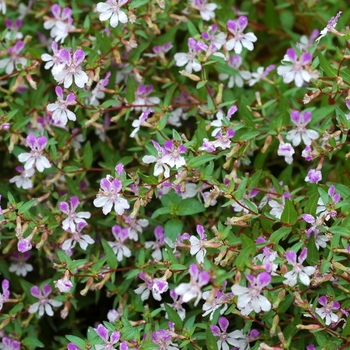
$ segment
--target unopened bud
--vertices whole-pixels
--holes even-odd
[[[317,324],[311,324],[307,325],[299,324],[300,325],[296,325],[296,329],[297,328],[301,330],[317,330],[321,328],[321,326]]]
[[[275,335],[277,326],[278,326],[279,322],[279,316],[276,314],[273,319],[272,325],[270,329],[270,335],[271,337]]]
[[[239,271],[237,271],[235,278],[235,284],[238,284],[239,285],[241,281],[241,272]]]
[[[270,145],[272,141],[272,135],[268,135],[265,141],[265,143],[261,151],[263,153],[265,153],[267,149]]]
[[[286,292],[284,289],[280,291],[278,295],[277,300],[273,303],[273,307],[274,309],[278,307],[281,301],[285,298]]]
[[[37,89],[37,85],[35,81],[33,80],[31,75],[30,74],[26,74],[26,78],[31,87],[35,90]]]
[[[92,276],[87,282],[85,288],[81,291],[80,292],[81,295],[84,296],[86,295],[93,284],[93,282],[94,280]]]
[[[178,72],[183,76],[187,77],[194,81],[200,81],[201,79],[201,78],[194,74],[191,74],[186,71],[187,70],[183,70]]]

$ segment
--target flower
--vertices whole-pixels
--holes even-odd
[[[219,313],[222,315],[227,309],[228,308],[228,304],[227,304],[229,297],[233,297],[232,293],[227,294],[223,294],[219,289],[216,294],[214,299],[212,299],[211,292],[212,291],[207,291],[203,292],[202,296],[205,301],[206,299],[206,301],[203,305],[203,311],[205,311],[202,316],[204,317],[208,315],[210,315],[209,319],[212,320],[215,312],[216,310],[220,309]],[[225,284],[226,286],[226,281]]]
[[[62,228],[67,231],[68,229],[72,232],[76,232],[76,224],[82,223],[82,222],[86,223],[87,222],[83,219],[87,219],[91,217],[91,213],[87,212],[80,212],[76,213],[76,210],[79,204],[79,200],[77,196],[73,196],[70,200],[70,207],[69,209],[69,204],[66,202],[60,202],[58,206],[60,210],[61,211],[68,216],[62,223]]]
[[[329,303],[326,296],[321,296],[318,300],[318,302],[323,306],[320,308],[316,308],[315,311],[322,319],[325,319],[325,325],[329,325],[332,323],[336,323],[339,319],[338,315],[332,312],[333,309],[339,310],[340,306],[339,302],[332,302],[331,300]]]
[[[271,208],[270,214],[274,216],[278,219],[281,219],[282,214],[284,210],[285,204],[285,198],[286,198],[290,199],[291,197],[289,193],[284,193],[282,197],[282,203],[280,203],[272,199],[268,201],[268,203]]]
[[[311,145],[312,140],[316,140],[319,136],[318,132],[311,130],[306,129],[306,125],[311,121],[311,116],[312,116],[311,112],[307,111],[301,114],[298,110],[293,110],[290,115],[292,122],[296,125],[296,129],[288,131],[286,138],[293,143],[293,146],[298,146],[302,139],[307,146]]]
[[[208,284],[210,280],[210,276],[206,271],[200,272],[196,264],[191,264],[189,268],[189,272],[191,276],[191,280],[190,283],[182,283],[175,288],[175,294],[182,296],[182,300],[186,303],[195,298],[194,306],[196,306],[201,298],[202,294],[201,289],[204,285]]]
[[[168,152],[156,142],[152,139],[151,141],[153,145],[156,149],[159,155],[155,156],[151,155],[147,155],[142,158],[142,161],[147,164],[156,163],[154,169],[153,175],[156,176],[162,175],[163,173],[166,178],[170,176],[170,170],[168,166],[165,163],[163,159],[164,155]]]
[[[73,283],[68,279],[62,278],[64,279],[59,279],[59,280],[55,282],[55,287],[58,288],[61,293],[69,293],[73,286]]]
[[[136,241],[138,241],[138,233],[142,233],[143,232],[143,228],[148,226],[149,223],[147,219],[141,219],[135,220],[137,219],[130,217],[132,216],[128,216],[125,220],[126,223],[129,224],[128,231],[128,237],[133,240]]]
[[[165,244],[165,239],[164,230],[162,226],[156,226],[154,233],[156,240],[154,241],[149,241],[145,242],[145,248],[147,249],[152,248],[153,250],[152,254],[151,254],[154,259],[160,261],[162,260],[162,253],[161,249]]]
[[[254,85],[261,80],[266,80],[267,75],[274,69],[275,69],[275,66],[273,65],[269,65],[265,70],[264,67],[258,67],[257,72],[251,74],[251,77],[248,82],[249,86],[253,86]]]
[[[151,85],[147,86],[143,85],[140,85],[136,93],[136,98],[133,104],[133,105],[137,106],[132,108],[136,110],[134,111],[139,111],[146,112],[148,109],[148,105],[157,105],[161,102],[160,101],[159,97],[149,97],[153,90],[153,86]]]
[[[102,207],[103,214],[107,215],[111,211],[113,206],[118,215],[123,215],[125,209],[129,209],[130,206],[126,199],[120,197],[120,192],[122,189],[122,182],[118,179],[114,179],[110,176],[106,176],[108,177],[102,179],[100,183],[100,188],[96,198],[93,203],[97,207]]]
[[[227,83],[228,88],[232,88],[235,86],[239,87],[243,87],[244,83],[244,80],[247,80],[251,78],[251,74],[249,71],[243,70],[239,70],[239,66],[240,67],[242,63],[242,59],[241,57],[237,55],[238,56],[230,56],[230,57],[227,63],[229,67],[231,67],[238,72],[235,75],[234,72],[230,74],[225,73],[221,73],[219,74],[219,78],[220,80],[224,80],[229,79],[228,84]]]
[[[2,342],[2,344],[0,344],[0,348],[4,350],[20,350],[21,347],[21,343],[15,340],[5,337],[3,337]]]
[[[210,41],[210,45],[215,47],[218,50],[220,50],[222,46],[226,43],[226,39],[227,35],[225,33],[221,32],[217,32],[217,25],[213,24],[211,28],[206,32],[202,33],[202,38],[208,41]]]
[[[24,253],[32,249],[32,245],[30,239],[22,238],[20,238],[17,245],[17,248],[19,252]]]
[[[214,3],[212,3],[206,4],[207,0],[192,0],[192,6],[198,9],[203,20],[208,21],[216,17],[214,11],[217,7],[218,6]]]
[[[15,183],[18,188],[29,189],[33,187],[33,183],[30,177],[34,176],[35,170],[34,168],[27,169],[23,169],[23,167],[19,166],[15,168],[21,174],[15,176],[8,181],[11,183]]]
[[[206,236],[204,233],[204,227],[201,225],[197,225],[197,232],[200,238],[199,240],[196,236],[191,236],[190,239],[191,245],[190,252],[191,256],[196,255],[196,259],[199,264],[203,264],[204,262],[204,258],[206,254],[206,250],[203,244],[204,241],[206,241]]]
[[[298,263],[296,262],[297,254],[293,251],[289,251],[284,254],[289,264],[293,265],[293,269],[285,274],[284,277],[287,279],[282,282],[292,287],[296,285],[298,276],[302,284],[309,286],[310,284],[310,277],[316,271],[316,267],[308,266],[304,267],[302,264],[307,256],[307,248],[303,248],[302,252],[300,254],[298,259]]]
[[[178,314],[180,316],[181,320],[184,320],[186,316],[186,311],[184,307],[182,306],[183,300],[182,296],[177,295],[175,291],[174,290],[170,290],[170,296],[173,300],[174,301],[173,304],[169,304],[171,308],[175,310]],[[167,318],[169,318],[167,312],[165,316]],[[161,304],[162,308],[164,308],[164,304]]]
[[[86,250],[87,246],[94,243],[94,240],[88,235],[83,235],[81,232],[84,227],[88,225],[84,219],[83,221],[79,221],[75,227],[75,230],[70,230],[70,227],[66,230],[71,233],[71,238],[68,239],[63,242],[62,247],[63,250],[67,251],[74,248],[77,242],[81,248],[81,249]]]
[[[117,310],[113,309],[112,309],[110,310],[109,310],[107,314],[107,318],[109,322],[116,322],[121,316]]]
[[[118,2],[115,0],[109,0],[105,3],[101,2],[97,4],[96,8],[99,13],[100,11],[100,13],[99,17],[100,21],[106,21],[110,18],[110,24],[113,28],[117,27],[118,23],[127,23],[128,19],[126,14],[119,8],[128,2],[128,0],[118,0]]]
[[[234,137],[235,133],[233,129],[228,129],[223,133],[219,132],[216,136],[216,140],[214,141],[213,142],[213,146],[216,148],[220,147],[223,150],[227,149],[231,147],[231,139]]]
[[[249,315],[253,311],[257,313],[262,311],[267,312],[271,310],[271,304],[269,300],[264,296],[260,294],[263,289],[270,284],[271,280],[270,274],[266,272],[262,272],[256,277],[252,275],[246,274],[246,278],[248,279],[249,283],[248,288],[235,284],[231,289],[235,296],[238,296],[237,307],[241,312],[243,316]]]
[[[280,157],[281,156],[285,157],[285,161],[289,164],[291,164],[293,161],[293,154],[295,153],[294,149],[290,143],[280,143],[278,149],[277,153]]]
[[[100,103],[98,99],[102,99],[105,97],[105,93],[103,90],[108,84],[109,83],[109,79],[111,75],[111,72],[107,72],[107,73],[104,79],[100,79],[98,83],[96,84],[95,88],[91,91],[91,95],[88,99],[88,102],[93,106],[98,106]]]
[[[2,293],[0,293],[0,310],[2,310],[3,304],[8,300],[10,295],[9,286],[9,281],[6,279],[5,278],[2,282]]]
[[[54,75],[56,74],[63,69],[64,65],[60,56],[57,42],[53,40],[51,48],[52,46],[53,55],[50,55],[46,53],[41,55],[41,57],[42,61],[46,62],[44,68],[48,70],[52,67],[52,74]]]
[[[317,183],[322,180],[322,174],[320,170],[315,169],[311,169],[308,173],[306,177],[305,178],[305,182],[316,183]]]
[[[47,109],[48,111],[53,112],[52,117],[53,121],[63,126],[67,124],[68,119],[74,121],[76,120],[76,114],[68,110],[68,106],[74,104],[75,102],[75,94],[71,93],[67,96],[66,100],[63,100],[63,92],[61,87],[57,86],[55,89],[56,94],[58,97],[58,99],[56,103],[52,103],[48,104]]]
[[[167,152],[162,158],[163,162],[171,167],[177,166],[176,167],[177,169],[186,164],[186,159],[179,154],[187,152],[185,146],[181,145],[177,145],[173,142],[169,140],[164,142],[164,148]]]
[[[129,248],[128,247],[124,245],[124,241],[126,241],[129,237],[129,232],[128,228],[126,228],[122,229],[119,225],[114,225],[112,228],[112,233],[115,238],[115,242],[108,242],[108,243],[111,247],[116,255],[119,262],[122,261],[124,256],[126,257],[130,257],[131,256],[131,252]]]
[[[343,11],[339,11],[336,16],[331,17],[331,18],[328,22],[327,26],[320,32],[320,36],[315,40],[315,42],[319,42],[321,38],[322,38],[329,32],[336,32],[335,28],[342,12]]]
[[[279,66],[277,69],[277,74],[283,76],[283,82],[287,84],[294,80],[296,86],[301,87],[304,82],[310,82],[312,77],[310,73],[306,69],[305,71],[305,66],[312,62],[312,55],[308,52],[303,52],[301,55],[300,60],[295,50],[291,48],[289,48],[282,62],[292,63],[285,66]]]
[[[38,310],[39,312],[38,316],[40,317],[44,315],[45,312],[48,316],[53,316],[54,313],[52,307],[58,307],[62,305],[62,302],[54,299],[50,299],[48,298],[51,293],[52,289],[51,288],[48,284],[45,284],[42,289],[42,292],[39,287],[35,286],[31,287],[30,291],[31,295],[39,299],[39,301],[33,304],[29,307],[28,312],[31,314],[35,314]]]
[[[25,252],[22,254],[18,252],[14,252],[12,255],[13,260],[17,261],[16,262],[12,262],[9,268],[9,272],[14,272],[17,276],[21,276],[26,277],[27,273],[33,271],[33,266],[30,264],[26,263],[26,260],[28,260],[30,256],[30,252]]]
[[[21,51],[24,47],[24,42],[22,41],[18,41],[14,46],[8,49],[8,53],[10,56],[9,58],[5,58],[1,60],[0,61],[0,69],[5,68],[5,72],[6,74],[10,74],[15,70],[13,69],[19,70],[19,64],[23,67],[27,64],[27,59],[23,57],[19,57],[20,50]]]
[[[146,125],[145,121],[146,121],[150,114],[154,112],[152,109],[148,109],[144,112],[143,112],[139,118],[140,119],[135,120],[132,122],[132,126],[135,128],[130,135],[130,137],[134,138],[136,134],[139,130],[141,125]]]
[[[120,339],[120,333],[121,332],[117,331],[112,332],[110,336],[109,336],[107,328],[100,324],[95,330],[98,336],[104,341],[104,345],[96,344],[94,349],[99,350],[115,350],[114,345],[118,343]],[[120,350],[127,350],[128,348],[126,342],[124,342],[120,344]]]
[[[174,56],[176,66],[181,67],[185,65],[186,65],[185,69],[188,73],[192,74],[192,71],[199,72],[202,68],[201,64],[199,62],[196,57],[197,54],[199,50],[197,49],[196,45],[197,43],[195,39],[189,37],[188,42],[189,52],[187,53],[176,53]]]
[[[19,162],[25,162],[24,169],[28,170],[33,167],[36,167],[39,172],[43,172],[45,168],[50,168],[51,165],[47,158],[44,156],[42,154],[47,143],[47,139],[44,135],[37,138],[32,134],[29,134],[26,139],[27,144],[31,149],[30,153],[22,153],[18,155]]]
[[[168,289],[168,283],[164,280],[160,278],[156,278],[154,279],[150,276],[143,272],[139,272],[139,277],[146,283],[140,284],[138,288],[134,290],[135,293],[141,295],[141,300],[143,301],[148,299],[150,294],[150,291],[152,291],[152,295],[154,299],[160,301],[161,299],[161,294],[167,291]]]
[[[160,347],[156,348],[159,350],[176,350],[180,349],[175,345],[177,344],[172,343],[172,334],[166,330],[160,329],[155,332],[152,332],[152,342]]]
[[[59,53],[60,58],[64,65],[64,68],[54,75],[54,79],[60,84],[64,83],[64,88],[68,88],[72,85],[73,81],[73,76],[75,84],[80,88],[83,88],[88,81],[88,77],[86,73],[82,69],[81,65],[85,57],[84,51],[80,49],[76,50],[73,55],[65,49],[61,49]]]
[[[248,23],[248,19],[244,16],[240,16],[237,21],[231,20],[227,21],[227,27],[228,31],[234,35],[234,37],[226,42],[226,47],[229,51],[233,49],[237,55],[242,52],[242,46],[246,48],[251,52],[254,48],[253,42],[257,41],[257,37],[251,32],[244,34],[243,32],[246,27]]]

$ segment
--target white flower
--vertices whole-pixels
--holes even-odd
[[[201,225],[197,225],[197,232],[200,238],[199,240],[196,236],[191,236],[190,239],[191,245],[190,252],[191,256],[196,255],[196,259],[199,264],[203,264],[204,262],[204,258],[206,254],[206,250],[204,245],[203,244],[204,241],[206,241],[206,236],[204,233],[204,227]]]
[[[0,69],[5,68],[5,73],[7,74],[11,74],[14,70],[14,69],[18,70],[19,69],[19,65],[25,66],[27,61],[24,57],[19,57],[20,50],[21,51],[24,47],[24,42],[22,41],[18,41],[15,45],[8,50],[9,58],[5,58],[1,60],[0,61]]]
[[[17,169],[16,170],[20,172],[21,174],[15,176],[8,181],[11,183],[15,183],[18,188],[29,189],[33,187],[33,184],[31,179],[30,178],[34,175],[35,171],[34,167],[29,169],[24,169],[20,166],[19,166],[15,168]]]
[[[118,2],[115,0],[109,0],[105,3],[101,2],[97,4],[96,8],[99,13],[100,11],[99,19],[102,21],[106,21],[110,18],[110,24],[113,28],[117,27],[118,23],[120,22],[124,24],[128,21],[127,15],[119,8],[128,2],[128,0],[118,0]]]
[[[212,3],[206,4],[207,0],[192,0],[192,6],[198,9],[203,20],[208,21],[215,18],[215,15],[214,11],[217,7],[218,6],[214,3]]]
[[[185,69],[188,73],[192,74],[192,71],[199,72],[202,68],[201,64],[199,62],[196,57],[197,54],[196,45],[197,42],[192,38],[189,38],[188,41],[189,52],[187,53],[177,53],[173,56],[176,62],[176,66],[181,67],[185,65],[186,65]]]
[[[111,247],[116,255],[117,259],[119,262],[123,260],[123,257],[129,257],[131,256],[131,252],[130,250],[124,243],[129,237],[128,229],[126,228],[122,229],[119,225],[114,225],[112,228],[112,233],[115,238],[115,242],[108,242],[108,243]]]
[[[9,271],[14,273],[18,276],[22,276],[24,277],[28,274],[26,273],[33,271],[33,266],[30,264],[26,263],[26,261],[30,256],[30,252],[26,252],[22,254],[18,252],[14,252],[12,256],[12,258],[17,262],[11,262],[11,264],[9,268]]]
[[[48,297],[52,291],[50,286],[46,283],[43,287],[43,294],[42,291],[37,286],[33,286],[30,290],[30,293],[35,297],[39,299],[39,301],[33,304],[29,307],[28,311],[31,315],[39,311],[39,317],[43,316],[45,312],[48,316],[53,316],[54,313],[52,307],[58,307],[62,305],[62,302],[54,299],[49,299]]]

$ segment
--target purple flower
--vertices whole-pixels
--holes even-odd
[[[3,336],[1,349],[8,350],[20,350],[21,346],[20,342],[17,341]]]
[[[190,252],[191,256],[196,255],[196,259],[199,264],[203,264],[204,262],[204,258],[206,254],[206,250],[204,244],[206,240],[206,236],[204,233],[204,227],[201,225],[197,225],[197,232],[200,238],[199,240],[197,237],[193,236],[190,237],[191,247]]]
[[[102,21],[106,21],[110,18],[110,24],[113,28],[117,27],[118,23],[127,23],[128,19],[126,14],[119,8],[128,2],[128,0],[109,0],[105,3],[101,2],[97,4],[96,8],[99,13],[100,11],[99,19]]]
[[[24,253],[32,249],[32,247],[31,240],[26,238],[20,238],[17,245],[17,248],[19,252]]]
[[[31,179],[30,179],[34,174],[36,169],[32,168],[28,169],[24,169],[20,166],[19,166],[15,169],[21,174],[15,176],[8,181],[11,183],[15,183],[18,188],[29,189],[33,187],[33,183]]]
[[[39,172],[43,172],[45,168],[50,168],[51,164],[46,157],[42,155],[47,143],[47,139],[44,135],[37,138],[32,134],[29,134],[26,139],[27,144],[31,149],[30,153],[22,153],[18,155],[19,162],[25,162],[24,169],[28,170],[31,168],[36,167]]]
[[[219,74],[219,78],[220,80],[224,80],[229,79],[228,84],[228,88],[232,88],[235,86],[239,87],[243,87],[244,83],[244,80],[248,80],[251,78],[251,74],[249,71],[245,70],[239,70],[239,66],[240,67],[242,63],[242,59],[241,57],[237,55],[238,56],[230,56],[230,57],[227,63],[230,67],[234,68],[237,72],[237,74],[231,74],[221,73]]]
[[[68,279],[62,278],[64,279],[59,279],[59,280],[55,282],[55,287],[58,288],[61,293],[69,293],[73,286],[73,283]]]
[[[267,75],[274,69],[275,69],[275,66],[273,65],[269,65],[266,69],[263,67],[258,67],[257,72],[251,74],[251,77],[248,82],[249,86],[253,86],[254,85],[261,80],[266,80]]]
[[[46,62],[44,68],[48,70],[52,67],[52,74],[54,75],[56,74],[63,69],[64,65],[60,56],[57,42],[53,40],[52,45],[52,49],[53,53],[54,54],[50,55],[46,53],[41,56],[42,61]]]
[[[118,225],[114,225],[112,228],[112,233],[115,238],[115,242],[108,242],[108,243],[111,247],[116,255],[117,259],[119,262],[123,260],[123,257],[130,257],[131,253],[130,249],[126,246],[124,242],[129,238],[129,232],[128,228],[123,228],[123,229]]]
[[[155,332],[152,332],[152,342],[157,345],[159,346],[157,350],[175,350],[179,348],[176,346],[171,346],[173,345],[177,345],[172,343],[172,335],[166,330],[165,330],[160,329]]]
[[[125,199],[120,196],[120,192],[122,189],[122,182],[118,179],[114,179],[110,176],[106,176],[108,177],[102,179],[100,183],[100,189],[96,199],[93,202],[96,207],[102,207],[102,212],[106,215],[111,211],[113,206],[115,210],[118,215],[123,215],[124,211],[130,208],[130,206],[126,199]]]
[[[315,169],[311,169],[308,173],[306,177],[305,176],[305,181],[308,182],[313,183],[317,183],[322,180],[322,174],[320,170]]]
[[[43,316],[45,312],[48,316],[53,316],[54,313],[52,307],[58,307],[62,305],[62,302],[54,299],[50,299],[48,298],[51,293],[52,289],[51,288],[47,283],[43,287],[42,292],[39,287],[35,286],[34,286],[30,289],[30,293],[35,297],[39,299],[39,301],[31,305],[28,310],[29,313],[33,314],[39,311],[39,317]]]
[[[76,210],[79,204],[79,200],[77,196],[73,196],[70,200],[70,205],[66,202],[60,202],[58,206],[60,210],[61,211],[68,216],[62,223],[62,227],[65,231],[70,230],[71,234],[72,233],[76,231],[76,224],[82,223],[82,222],[86,223],[87,222],[83,219],[87,219],[91,217],[91,213],[87,212],[80,212],[76,213]]]
[[[147,109],[146,111],[142,113],[140,117],[132,122],[132,126],[135,128],[130,135],[130,137],[134,138],[136,134],[139,130],[141,125],[147,125],[146,121],[150,114],[154,112],[152,109]]]
[[[291,164],[293,161],[293,154],[295,153],[294,149],[290,143],[280,143],[277,153],[280,157],[281,156],[285,157],[285,161],[289,164]]]
[[[21,276],[26,277],[27,273],[33,271],[33,266],[30,264],[26,263],[30,256],[30,252],[26,252],[22,254],[18,252],[14,252],[12,255],[12,259],[17,262],[12,262],[9,268],[9,272],[14,272],[17,276]]]
[[[24,42],[22,41],[18,41],[13,47],[9,48],[8,53],[10,56],[9,58],[5,58],[1,60],[0,61],[0,69],[5,68],[5,72],[6,74],[10,74],[15,70],[13,69],[19,70],[19,66],[20,64],[23,68],[26,64],[28,59],[19,56],[20,51],[24,48]]]
[[[2,310],[3,304],[4,303],[8,300],[10,295],[9,286],[9,281],[6,279],[5,278],[2,282],[2,293],[0,293],[0,310]]]
[[[136,106],[132,108],[136,111],[140,111],[145,112],[147,111],[149,107],[148,106],[158,105],[160,103],[160,99],[161,98],[152,96],[153,97],[148,96],[152,93],[153,89],[152,85],[147,86],[143,85],[140,85],[137,90],[136,95],[136,96],[134,103],[132,104]]]
[[[339,19],[341,14],[342,14],[342,11],[339,11],[336,16],[331,17],[331,18],[328,23],[326,27],[320,32],[320,36],[315,40],[315,42],[319,42],[321,38],[322,38],[329,32],[335,32],[335,28]]]
[[[214,11],[217,7],[218,6],[214,3],[211,3],[207,4],[207,0],[192,0],[192,5],[198,9],[203,20],[208,21],[215,18],[215,14]]]
[[[245,34],[243,33],[248,23],[248,19],[244,16],[240,16],[237,21],[231,20],[227,21],[227,27],[228,31],[234,35],[234,38],[227,41],[226,46],[227,50],[234,50],[236,54],[240,54],[242,51],[242,46],[246,48],[251,52],[254,48],[253,42],[257,41],[257,37],[251,32]]]
[[[170,176],[170,170],[168,166],[164,163],[163,156],[167,154],[167,151],[156,142],[152,140],[151,141],[153,145],[156,149],[158,153],[157,156],[151,155],[147,155],[142,158],[142,161],[147,164],[156,163],[154,169],[153,175],[156,176],[162,175],[163,173],[166,178]]]
[[[249,282],[248,288],[237,285],[232,286],[232,291],[236,297],[238,295],[237,307],[241,312],[242,315],[249,315],[253,311],[257,313],[262,311],[267,312],[271,310],[271,304],[269,300],[264,296],[260,294],[263,289],[270,284],[271,280],[270,274],[266,272],[261,272],[257,277],[247,274],[245,275]]]
[[[192,71],[198,72],[203,68],[196,57],[198,52],[197,49],[196,45],[197,43],[195,39],[189,37],[188,42],[189,52],[187,53],[179,52],[181,53],[176,53],[174,56],[176,66],[181,67],[186,65],[185,69],[188,73],[192,74]]]
[[[143,281],[144,279],[145,283],[141,284],[138,288],[134,290],[135,293],[141,295],[141,300],[143,301],[148,299],[150,294],[150,291],[152,291],[152,295],[154,299],[159,301],[162,299],[161,294],[167,291],[168,289],[168,282],[160,278],[156,278],[154,279],[150,276],[144,272],[140,272],[139,276]]]
[[[83,235],[81,232],[83,228],[88,225],[87,224],[85,220],[84,221],[78,222],[76,226],[74,231],[70,231],[70,229],[67,231],[71,233],[71,238],[69,238],[63,242],[62,247],[63,250],[68,251],[74,248],[77,242],[81,248],[81,249],[86,250],[87,246],[94,243],[94,240],[88,235]]]
[[[201,288],[210,282],[210,277],[208,273],[204,271],[200,273],[197,265],[191,264],[189,268],[189,272],[191,276],[191,280],[190,283],[182,283],[178,286],[175,289],[176,294],[182,296],[182,300],[186,303],[195,298],[194,306],[198,306],[197,305],[202,296]]]
[[[147,249],[151,248],[153,249],[152,256],[155,260],[161,261],[162,259],[162,253],[161,249],[165,244],[165,239],[164,230],[162,226],[157,226],[154,231],[154,233],[156,240],[154,241],[149,241],[145,242],[145,248]]]
[[[185,165],[186,164],[186,160],[185,159],[181,154],[186,152],[186,150],[185,146],[181,145],[177,145],[173,142],[168,140],[164,144],[164,148],[167,152],[162,158],[163,162],[171,167],[176,167],[177,169]]]
[[[302,157],[305,158],[306,161],[311,161],[313,159],[312,150],[310,146],[306,146],[304,150],[302,152]]]
[[[289,251],[284,254],[289,264],[293,265],[293,269],[285,274],[284,277],[287,279],[283,283],[292,287],[297,284],[298,276],[302,284],[309,286],[310,284],[310,276],[316,271],[316,267],[308,266],[305,267],[302,265],[307,256],[307,248],[303,248],[302,252],[300,254],[297,263],[297,254],[293,251]]]
[[[73,76],[75,84],[80,88],[83,88],[88,81],[88,77],[86,73],[82,69],[81,65],[85,57],[85,54],[83,50],[79,49],[72,55],[70,52],[65,49],[60,49],[59,55],[61,59],[64,64],[64,68],[54,75],[54,79],[60,84],[64,83],[64,88],[68,88],[72,85],[73,81]]]
[[[117,331],[112,332],[110,336],[108,331],[107,328],[100,324],[95,330],[98,336],[102,339],[104,343],[103,345],[97,344],[95,345],[95,349],[98,350],[113,350],[115,349],[114,345],[115,345],[119,342],[120,338],[120,333],[121,332]],[[127,344],[124,342],[120,344],[120,349],[123,350],[127,350],[128,348]]]
[[[315,311],[324,321],[325,319],[325,325],[329,325],[332,323],[337,323],[339,319],[338,315],[332,312],[333,309],[338,310],[340,309],[340,305],[339,302],[328,301],[326,296],[321,296],[318,300],[319,304],[323,305],[322,306],[321,308],[316,308]]]
[[[308,71],[304,69],[306,65],[312,62],[312,55],[308,52],[303,52],[301,55],[300,60],[295,50],[291,48],[289,48],[286,55],[284,57],[283,61],[290,63],[290,65],[282,66],[277,67],[277,73],[282,76],[284,83],[288,84],[294,80],[296,86],[301,87],[304,82],[309,82],[312,76]]]

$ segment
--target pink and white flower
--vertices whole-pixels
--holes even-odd
[[[229,79],[227,84],[228,88],[232,88],[235,86],[239,87],[243,87],[244,83],[244,80],[248,80],[251,78],[251,74],[249,71],[245,70],[240,70],[239,67],[240,67],[242,63],[242,59],[241,57],[237,55],[238,56],[230,56],[230,57],[227,63],[229,67],[231,67],[237,71],[237,74],[231,73],[233,74],[221,73],[219,74],[219,78],[220,80],[224,80]]]
[[[181,144],[179,145],[175,142],[169,140],[164,142],[164,148],[167,152],[162,158],[163,162],[171,167],[176,167],[177,169],[185,165],[186,164],[186,160],[185,159],[181,154],[186,152],[187,151],[185,147]]]
[[[5,278],[2,282],[2,293],[0,293],[0,311],[3,307],[3,304],[8,300],[10,295],[9,286],[10,285],[8,280],[6,279]]]
[[[48,70],[49,69],[51,69],[53,75],[55,75],[61,70],[64,68],[64,63],[63,63],[59,53],[60,53],[60,50],[58,49],[58,45],[56,41],[53,41],[51,46],[52,48],[53,54],[51,55],[46,53],[41,55],[41,57],[42,61],[46,62],[44,68]]]
[[[197,225],[197,232],[200,238],[199,240],[196,236],[191,236],[190,239],[191,244],[190,253],[192,256],[195,255],[196,259],[199,264],[203,264],[204,262],[204,258],[206,254],[206,250],[204,245],[203,244],[207,239],[206,240],[206,235],[204,233],[204,227],[201,225]]]
[[[291,164],[293,161],[293,155],[295,152],[293,146],[289,143],[280,143],[278,148],[277,153],[280,156],[286,157],[285,158],[286,163]]]
[[[248,19],[244,16],[240,16],[237,21],[231,20],[227,21],[227,28],[229,32],[233,34],[234,37],[226,42],[226,47],[228,51],[234,50],[236,54],[240,54],[242,51],[242,47],[244,47],[251,51],[255,48],[253,43],[257,41],[257,38],[254,33],[250,32],[245,34],[243,33],[248,23]]]
[[[129,248],[125,245],[125,241],[129,238],[129,233],[127,228],[122,228],[118,225],[114,225],[112,228],[112,233],[115,238],[115,242],[108,242],[108,243],[113,250],[116,255],[117,259],[119,262],[123,260],[123,257],[129,257],[131,256],[131,252]]]
[[[322,180],[322,174],[320,170],[316,169],[311,169],[308,173],[306,177],[305,178],[305,182],[316,183],[317,183]]]
[[[24,277],[28,274],[26,273],[33,271],[33,266],[30,264],[26,263],[30,256],[30,252],[25,252],[22,254],[18,252],[14,252],[12,255],[12,259],[15,261],[10,264],[9,271],[14,273],[18,276],[22,276]]]
[[[134,138],[141,126],[145,125],[149,125],[146,121],[148,118],[150,114],[154,112],[152,109],[147,109],[146,111],[142,113],[140,117],[132,122],[132,127],[133,125],[134,129],[130,135],[130,137]]]
[[[149,97],[153,90],[153,86],[151,85],[147,86],[143,85],[140,85],[136,93],[136,98],[133,104],[134,105],[136,106],[132,108],[136,110],[134,111],[140,111],[145,112],[147,111],[149,107],[147,106],[159,105],[160,101],[159,97],[155,97],[153,96]]]
[[[26,66],[27,60],[26,58],[22,57],[19,56],[20,51],[24,48],[24,42],[22,41],[18,41],[14,46],[8,49],[8,53],[10,56],[9,58],[5,58],[0,60],[0,69],[6,68],[5,69],[5,73],[9,75],[9,74],[13,73],[14,69],[19,70],[19,65],[23,66],[22,67]]]
[[[214,12],[217,7],[218,6],[214,3],[208,3],[207,5],[207,0],[192,0],[191,2],[193,7],[197,8],[198,9],[203,20],[208,21],[215,18],[215,14]]]
[[[74,231],[72,231],[68,228],[67,232],[71,233],[71,237],[64,241],[62,245],[62,249],[66,251],[73,249],[76,245],[78,243],[81,249],[86,250],[88,245],[91,244],[95,242],[89,235],[82,234],[81,232],[87,225],[87,224],[85,220],[84,221],[78,222]]]
[[[151,141],[153,145],[156,149],[158,153],[157,156],[151,155],[147,155],[142,158],[142,161],[147,164],[149,164],[156,163],[154,169],[153,175],[156,176],[162,175],[163,173],[166,178],[170,176],[170,169],[165,163],[163,159],[164,156],[166,155],[167,151],[156,142],[152,139]]]
[[[248,288],[235,284],[231,289],[235,296],[238,296],[237,307],[241,312],[243,316],[249,315],[253,311],[257,313],[262,311],[267,312],[271,310],[271,303],[265,296],[261,295],[262,290],[270,284],[271,278],[270,274],[266,272],[262,272],[256,277],[252,275],[246,274],[246,277],[249,282]]]
[[[316,308],[315,311],[324,321],[325,319],[325,325],[329,326],[331,323],[335,323],[338,322],[339,318],[338,314],[333,313],[333,310],[339,310],[340,306],[339,302],[335,301],[331,301],[329,303],[326,296],[321,296],[318,300],[319,304],[323,305],[322,306],[321,308]]]
[[[31,179],[35,172],[34,168],[27,169],[23,169],[23,167],[17,165],[16,170],[21,174],[15,176],[8,181],[11,183],[15,183],[15,184],[18,188],[29,189],[33,187],[33,183]]]
[[[109,18],[111,27],[116,28],[119,22],[123,24],[127,23],[128,19],[126,13],[121,10],[121,6],[122,6],[128,2],[128,0],[109,0],[104,3],[102,2],[98,3],[96,8],[99,13],[100,11],[99,19],[102,21],[107,21]]]
[[[198,60],[196,56],[197,56],[198,50],[196,45],[197,43],[195,39],[189,37],[188,42],[189,52],[187,53],[179,52],[181,53],[176,53],[174,56],[176,66],[181,67],[186,65],[185,69],[188,73],[192,74],[192,71],[199,72],[202,68],[202,67]]]
[[[43,154],[45,148],[47,143],[47,139],[44,135],[37,138],[32,134],[29,134],[26,139],[27,144],[31,149],[30,153],[22,153],[18,155],[19,162],[25,163],[24,167],[25,171],[31,168],[36,167],[39,172],[43,172],[45,168],[49,168],[52,166],[48,160]]]
[[[115,345],[119,342],[121,335],[119,331],[113,331],[109,337],[109,334],[108,329],[101,324],[100,324],[95,330],[98,336],[102,339],[104,343],[103,345],[99,344],[96,344],[95,347],[96,350],[113,350],[115,349]],[[120,345],[119,349],[122,350],[127,350],[128,346],[126,342],[122,342]]]

